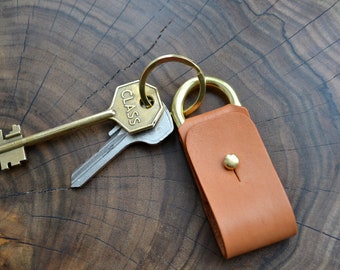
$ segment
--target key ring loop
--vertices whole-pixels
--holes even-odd
[[[197,87],[199,83],[196,77],[190,79],[181,86],[176,93],[173,99],[172,106],[172,115],[175,122],[178,128],[183,124],[185,120],[185,116],[189,116],[183,114],[183,108],[184,102],[187,96]],[[226,96],[229,103],[234,105],[241,106],[241,104],[235,92],[231,86],[224,81],[220,79],[213,77],[207,76],[205,77],[206,85],[210,88],[216,89],[221,91]]]
[[[146,80],[148,76],[155,68],[164,63],[171,62],[178,62],[189,66],[193,68],[197,71],[197,75],[200,85],[199,94],[195,101],[190,107],[183,111],[184,115],[187,116],[193,112],[199,107],[202,102],[206,92],[206,88],[205,79],[203,72],[198,65],[197,65],[190,59],[186,57],[179,55],[170,54],[168,55],[164,55],[157,58],[150,63],[144,70],[141,75],[139,84],[141,100],[145,105],[148,108],[152,106],[146,95],[145,88]]]

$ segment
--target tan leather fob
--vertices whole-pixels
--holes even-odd
[[[186,119],[184,123],[179,127],[179,133],[200,193],[204,208],[223,256],[230,258],[274,243],[296,234],[297,230],[295,218],[289,201],[256,127],[250,117],[246,108],[229,104],[228,105],[200,115]],[[227,154],[235,154],[240,162],[233,169],[225,169],[224,159]]]

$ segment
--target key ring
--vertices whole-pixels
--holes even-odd
[[[172,115],[175,122],[178,128],[183,124],[185,120],[185,116],[189,116],[183,114],[183,108],[184,102],[187,96],[198,86],[199,82],[195,76],[194,78],[190,79],[181,86],[176,93],[173,99],[172,106]],[[229,103],[234,105],[241,106],[241,104],[235,92],[231,86],[222,80],[214,77],[206,76],[205,78],[207,87],[219,90],[226,96]]]
[[[197,65],[190,59],[186,57],[179,55],[170,54],[168,55],[164,55],[157,58],[150,63],[144,70],[141,75],[139,84],[141,100],[145,105],[148,108],[152,106],[151,102],[148,99],[146,95],[145,90],[146,79],[151,72],[158,66],[164,63],[171,62],[178,62],[189,66],[193,68],[197,71],[197,75],[200,85],[199,93],[198,96],[193,104],[183,111],[184,115],[186,116],[190,114],[196,110],[201,104],[206,92],[206,87],[205,78],[203,72],[198,65]]]

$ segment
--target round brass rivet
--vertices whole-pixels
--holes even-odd
[[[230,153],[226,155],[224,159],[224,164],[225,168],[229,170],[233,170],[236,169],[236,168],[239,164],[239,159],[236,154]]]

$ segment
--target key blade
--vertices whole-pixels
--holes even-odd
[[[92,157],[77,169],[72,175],[71,187],[73,188],[80,187],[84,184],[101,169],[113,158],[117,155],[129,145],[136,142],[142,142],[150,144],[157,144],[163,140],[172,132],[174,127],[172,119],[169,111],[165,107],[165,109],[160,119],[154,128],[149,130],[134,134],[130,134],[126,131],[122,129],[117,130],[117,128],[112,130],[109,134],[115,133],[113,137]]]
[[[105,143],[103,147],[94,155],[78,168],[74,171],[71,177],[71,188],[78,188],[85,184],[86,182],[98,172],[100,168],[104,167],[112,158],[112,151],[114,151],[116,155],[126,148],[128,146],[121,143],[128,134],[127,132],[120,132],[121,130],[117,133],[117,129],[115,126],[113,133],[111,130],[109,134],[115,133],[115,136],[112,136],[107,143]]]
[[[130,137],[132,141],[139,142],[143,142],[152,145],[157,144],[164,140],[168,135],[172,133],[174,126],[172,118],[170,113],[164,104],[164,110],[162,115],[160,119],[154,128],[148,130],[134,135]]]
[[[118,125],[116,125],[113,129],[108,132],[110,133],[108,133],[110,137],[111,137],[117,134],[121,129],[122,128]]]

